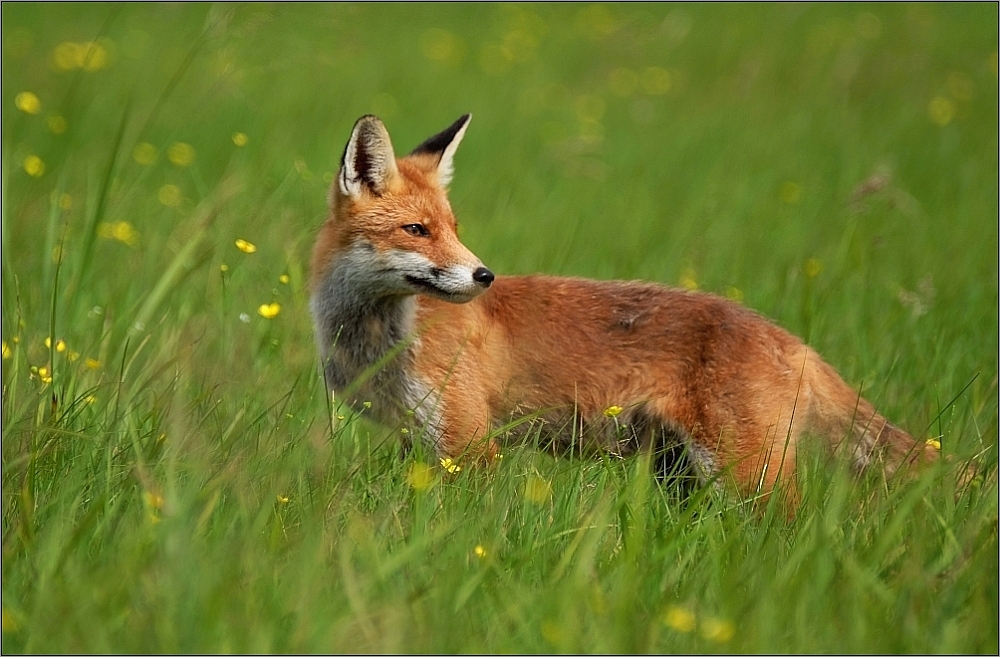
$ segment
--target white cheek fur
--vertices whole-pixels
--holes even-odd
[[[405,281],[409,277],[423,281],[443,292],[451,295],[464,296],[477,294],[480,290],[473,278],[474,267],[463,265],[451,265],[447,267],[436,266],[434,262],[422,255],[414,252],[397,250],[391,250],[381,255],[386,269],[391,271]]]
[[[401,274],[406,275],[417,276],[423,278],[429,277],[434,265],[429,259],[422,255],[411,251],[404,251],[395,249],[386,252],[381,256],[386,265],[391,269]]]
[[[443,269],[437,280],[440,286],[446,289],[454,289],[456,292],[461,291],[465,291],[476,286],[473,276],[473,269],[470,267],[456,265]]]

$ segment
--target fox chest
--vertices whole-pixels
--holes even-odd
[[[324,375],[328,386],[342,402],[346,402],[352,409],[384,424],[391,425],[415,420],[420,425],[436,426],[432,388],[413,372],[414,353],[420,343],[391,331],[387,331],[385,325],[377,321],[351,324],[344,324],[339,330],[337,339],[329,348],[324,366]]]
[[[347,348],[335,347],[331,352],[324,369],[327,385],[341,401],[346,402],[355,412],[363,412],[384,423],[392,423],[399,419],[405,411],[409,378],[400,363],[380,363],[381,359],[361,360]]]

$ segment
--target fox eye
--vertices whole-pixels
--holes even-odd
[[[424,225],[420,224],[410,224],[402,226],[402,229],[409,234],[413,236],[428,237],[430,234]]]

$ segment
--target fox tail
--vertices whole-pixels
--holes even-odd
[[[860,472],[875,464],[879,465],[887,475],[892,475],[902,468],[910,468],[939,461],[940,447],[936,441],[918,441],[878,413],[872,404],[844,382],[832,367],[817,358],[808,369],[809,386],[812,393],[809,428],[815,433],[826,436],[832,441],[831,447],[835,450],[845,450],[850,457],[855,470]]]

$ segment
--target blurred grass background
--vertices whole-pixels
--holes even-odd
[[[5,652],[472,651],[996,652],[997,648],[997,6],[989,4],[671,5],[137,5],[3,4],[3,648]],[[802,336],[893,419],[921,438],[939,438],[946,453],[979,459],[983,478],[959,492],[947,470],[892,489],[815,466],[803,473],[804,506],[794,521],[700,490],[689,500],[649,479],[642,462],[571,461],[514,449],[497,472],[447,474],[419,451],[399,461],[394,432],[352,416],[331,423],[317,371],[306,289],[310,245],[325,212],[325,195],[355,118],[369,112],[383,118],[400,155],[468,111],[475,116],[459,153],[451,198],[466,243],[499,275],[539,271],[602,278],[641,278],[712,291],[741,301]]]

